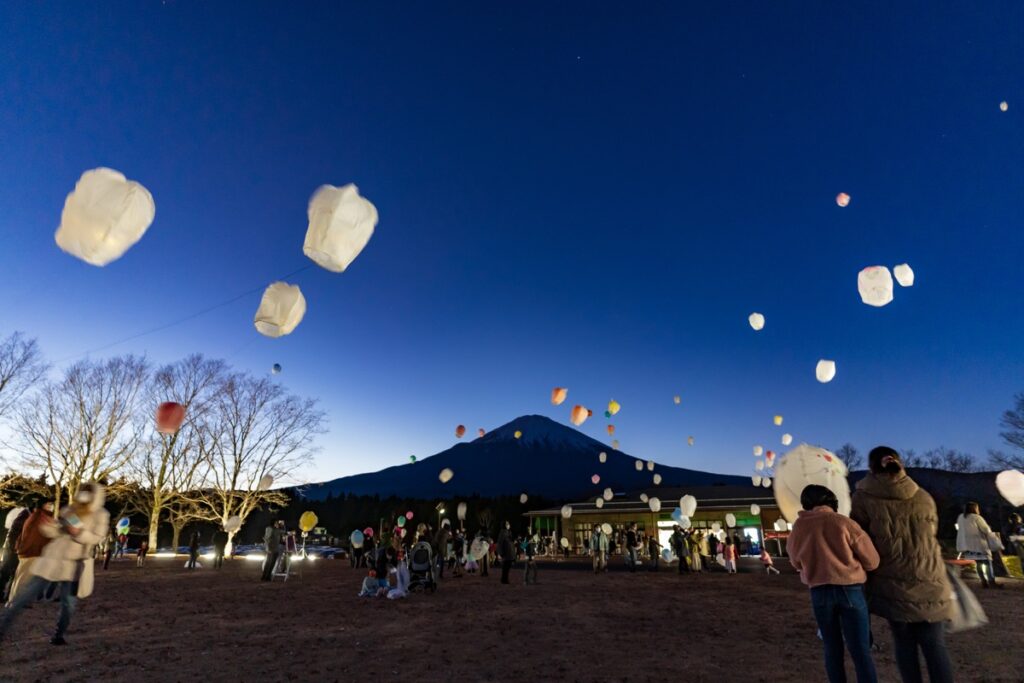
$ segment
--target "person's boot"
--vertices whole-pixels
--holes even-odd
[[[62,634],[55,634],[50,640],[50,644],[57,646],[66,645],[67,643]]]

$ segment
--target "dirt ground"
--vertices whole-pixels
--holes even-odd
[[[805,588],[783,563],[783,576],[764,576],[755,560],[746,560],[739,575],[712,574],[679,576],[673,571],[630,574],[617,564],[609,574],[595,577],[583,563],[541,564],[538,586],[522,586],[522,572],[513,570],[511,585],[503,586],[493,568],[490,577],[445,578],[436,594],[395,601],[356,598],[364,573],[339,560],[306,563],[301,573],[287,582],[259,583],[259,563],[235,560],[220,570],[185,571],[183,559],[151,559],[143,571],[128,559],[97,575],[97,594],[80,604],[65,647],[51,647],[47,641],[56,617],[56,605],[38,604],[24,613],[0,649],[0,681],[112,681],[140,679],[162,681],[329,681],[418,679],[436,681],[714,681],[825,681],[822,656]],[[1024,681],[1024,582],[1008,581],[1004,591],[977,591],[992,623],[984,629],[948,637],[958,681]],[[886,624],[876,621],[873,629],[884,650],[875,656],[881,681],[898,681]]]

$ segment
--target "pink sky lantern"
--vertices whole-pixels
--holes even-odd
[[[851,198],[846,192],[841,192],[837,194],[835,199],[836,203],[839,207],[845,207],[849,205]]]
[[[372,527],[368,527],[363,530],[364,537],[373,537],[374,533],[374,531]]]
[[[164,434],[174,434],[179,430],[183,423],[186,411],[184,406],[178,403],[172,402],[164,402],[159,405],[156,411],[156,415],[157,431]]]
[[[600,482],[600,477],[598,474],[594,474],[591,478],[591,482],[596,485]]]
[[[405,514],[406,521],[407,520],[412,520],[414,516],[413,512],[408,510]]]

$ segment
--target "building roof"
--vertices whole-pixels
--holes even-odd
[[[612,500],[605,502],[602,508],[597,508],[595,502],[600,495],[586,501],[569,503],[574,513],[599,512],[603,514],[612,513],[630,513],[651,512],[649,504],[640,500],[641,493],[645,493],[650,497],[658,497],[662,502],[662,511],[670,512],[677,506],[680,498],[685,495],[693,495],[698,501],[698,510],[743,508],[755,504],[766,509],[777,508],[772,489],[748,486],[709,486],[707,487],[652,487],[645,489],[626,492],[616,492]],[[529,511],[523,516],[552,516],[561,514],[561,507],[555,508]]]

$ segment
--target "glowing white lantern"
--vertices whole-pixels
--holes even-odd
[[[836,363],[832,360],[820,359],[816,366],[816,379],[821,383],[826,383],[830,382],[834,379],[836,372]]]
[[[611,445],[613,449],[618,450],[619,450],[620,444],[618,439],[611,441]]]
[[[655,463],[652,461],[647,461],[646,464],[648,471],[653,471],[655,467]]]
[[[333,272],[343,272],[362,251],[371,237],[378,222],[378,213],[373,204],[359,195],[358,188],[352,183],[339,188],[326,184],[317,189],[310,200],[307,213],[309,222],[303,249],[305,255],[322,267]]]
[[[661,508],[661,502],[659,498],[655,497],[649,498],[648,503],[650,510],[655,513],[660,512]]]
[[[644,463],[640,460],[636,460],[635,463],[635,467],[636,471],[642,471],[644,467]]]
[[[681,497],[679,504],[679,506],[684,516],[692,517],[697,509],[697,499],[693,496],[688,494]]]
[[[792,435],[786,432],[781,438],[781,445],[787,446],[791,444],[793,439]]]
[[[895,266],[893,269],[893,274],[901,287],[911,287],[914,283],[914,272],[910,266],[906,263]]]
[[[677,395],[673,397],[673,400],[676,405],[679,405],[681,402],[681,397],[678,395]]]
[[[648,502],[648,495],[645,493],[641,493],[640,496],[640,500],[645,503]]]
[[[453,470],[449,468],[445,468],[440,471],[438,478],[441,483],[447,483],[453,478],[454,474]]]
[[[350,542],[352,547],[357,549],[362,548],[365,542],[365,537],[362,531],[358,530],[354,530],[350,536]]]
[[[751,477],[752,485],[756,487],[761,485],[762,477],[759,475],[754,475]]]
[[[562,537],[560,541],[560,544],[562,548],[567,549],[570,547],[570,543],[568,539],[566,537]]]
[[[998,474],[996,478],[996,486],[1001,495],[1012,505],[1016,507],[1024,505],[1024,474],[1017,470],[1006,470]]]
[[[762,480],[762,487],[767,488],[771,487],[772,483],[772,481],[771,477],[764,477]]]
[[[736,520],[735,515],[731,513],[726,513],[725,519],[727,527],[732,528],[736,526]]]
[[[753,455],[756,457],[760,457],[763,453],[763,447],[760,445],[755,445],[753,448]]]
[[[763,461],[759,460],[755,463],[755,470],[759,472],[763,471],[764,469],[765,464]]]
[[[693,436],[689,436],[687,440],[687,442],[689,446],[693,446],[695,442],[695,438]]]
[[[528,499],[528,495],[526,493],[522,493],[520,496],[520,503],[523,504],[527,503]]]
[[[662,481],[662,477],[660,474],[656,473],[653,476],[653,483],[656,485],[660,485],[661,481]]]
[[[721,529],[721,524],[718,522],[713,522],[711,528],[713,532],[717,534]]]
[[[271,475],[267,474],[262,477],[258,483],[258,490],[263,491],[269,490],[273,483],[274,479]]]
[[[262,297],[260,305],[254,317],[254,323],[257,331],[266,336],[274,338],[283,336],[291,333],[301,321],[306,311],[306,302],[299,287],[282,282],[276,282],[267,287]]]
[[[598,509],[603,508],[605,502],[603,498],[597,498],[595,501],[595,505]]]
[[[760,313],[754,312],[748,317],[748,321],[751,327],[756,331],[760,331],[764,327],[765,323],[765,319],[764,315]]]
[[[805,444],[801,444],[782,456],[776,464],[774,494],[782,514],[788,521],[795,521],[801,508],[800,497],[803,490],[807,485],[814,484],[825,486],[835,494],[838,500],[838,513],[848,516],[850,509],[851,499],[846,466],[839,458],[827,450]]]
[[[601,525],[601,529],[606,535],[610,535],[611,534],[613,530],[610,524],[606,522]]]
[[[567,519],[571,518],[573,511],[571,505],[564,505],[561,509],[561,514],[562,518]]]
[[[680,526],[684,529],[689,529],[692,524],[691,519],[687,516],[683,515],[680,521]]]
[[[605,452],[601,452],[600,454],[599,452],[599,462],[604,464],[607,460],[607,455]]]
[[[773,525],[776,531],[787,531],[789,527],[785,519],[780,518],[775,521]]]
[[[999,107],[1000,111],[1004,112],[1008,111],[1008,103],[1007,101],[1004,101],[1000,102]]]
[[[835,201],[839,207],[845,207],[849,205],[851,197],[845,192],[841,192],[837,194]]]
[[[62,250],[92,265],[103,266],[119,258],[143,236],[155,217],[155,204],[149,191],[138,182],[128,180],[120,172],[106,168],[98,168],[84,172],[72,192],[67,196],[61,217],[61,222],[55,234],[55,241]]]
[[[893,281],[892,276],[888,268],[884,266],[870,266],[859,271],[857,283],[859,293],[863,303],[877,307],[885,306],[893,300]]]
[[[755,504],[751,504],[750,509],[751,514],[754,516],[759,516],[761,511],[759,505]]]
[[[603,492],[603,498],[608,501],[612,501],[614,494],[611,488],[606,488]]]

